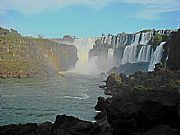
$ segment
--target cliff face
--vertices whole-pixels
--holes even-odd
[[[51,41],[47,39],[40,38],[26,37],[21,36],[17,31],[0,28],[0,77],[4,78],[5,77],[25,77],[39,75],[57,75],[58,72],[67,70],[75,66],[75,64],[77,60],[77,50],[75,46],[71,45],[68,46],[64,45]]]
[[[106,36],[104,35],[96,41],[94,46],[92,47],[94,48],[89,51],[89,57],[97,56],[97,64],[101,67],[105,65],[111,64],[111,68],[115,67],[119,67],[122,73],[123,72],[127,74],[132,73],[134,73],[134,71],[138,71],[139,66],[141,71],[153,71],[155,66],[155,64],[163,62],[162,61],[162,56],[164,52],[163,47],[165,46],[165,42],[168,41],[170,35],[172,31],[170,30],[144,30],[139,32],[132,34],[121,33],[117,35],[110,35],[110,34]],[[113,56],[112,62],[108,62],[108,58],[109,54]]]
[[[169,53],[167,63],[167,67],[174,70],[180,70],[180,28],[177,32],[173,32],[171,38],[167,43],[167,45],[166,43],[168,50],[169,48]]]
[[[31,46],[31,51],[34,55],[35,60],[37,60],[43,67],[46,72],[47,70],[48,75],[55,75],[59,72],[68,70],[74,67],[77,61],[77,51],[76,47],[72,45],[54,44],[53,45],[48,43],[48,44],[45,43],[41,44],[37,44],[36,41],[32,43],[31,42],[30,48]]]
[[[115,35],[108,34],[107,36],[104,35],[100,38],[103,44],[109,44],[111,48],[116,48],[122,45],[127,45],[138,44],[145,45],[149,44],[153,42],[153,37],[154,39],[155,35],[170,35],[171,31],[172,30],[145,30],[132,34],[122,33]]]

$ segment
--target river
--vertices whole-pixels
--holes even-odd
[[[36,123],[41,123],[47,121],[53,122],[55,120],[55,116],[61,114],[72,115],[81,119],[86,120],[94,121],[94,117],[96,114],[94,107],[97,102],[97,98],[100,96],[104,96],[103,90],[98,88],[99,84],[102,84],[102,81],[105,80],[105,76],[86,75],[74,74],[69,73],[64,75],[64,77],[56,77],[34,78],[8,79],[0,79],[0,125],[14,124],[31,122]]]

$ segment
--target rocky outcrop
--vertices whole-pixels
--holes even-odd
[[[176,92],[149,91],[143,94],[131,93],[131,96],[125,95],[127,96],[119,96],[115,98],[111,99],[112,100],[108,107],[107,108],[107,116],[109,124],[113,127],[114,134],[131,134],[135,132],[145,132],[151,128],[152,128],[157,125],[163,124],[171,126],[175,128],[179,128],[178,125],[179,122],[177,114],[177,110],[176,101],[178,97]]]
[[[173,32],[170,39],[167,43],[167,48],[169,49],[169,53],[167,63],[167,67],[173,70],[180,70],[180,28],[177,32]]]
[[[111,69],[107,72],[109,75],[113,73],[119,74],[121,73],[125,73],[127,75],[132,74],[138,71],[144,72],[148,72],[149,63],[147,62],[140,62],[136,63],[129,63],[122,65],[118,66],[120,67],[115,67]]]
[[[101,107],[102,112],[101,112],[96,116],[102,120],[98,119],[96,120],[100,121],[106,119],[111,126],[113,130],[113,134],[116,135],[122,134],[123,135],[141,134],[141,135],[145,134],[146,135],[161,134],[163,133],[168,135],[170,134],[175,135],[179,133],[180,126],[180,118],[179,113],[180,107],[179,102],[180,96],[179,92],[180,86],[179,82],[180,78],[180,71],[174,71],[162,68],[163,67],[157,63],[155,71],[147,73],[142,72],[138,72],[127,77],[123,74],[118,75],[116,74],[112,74],[107,77],[106,84],[103,88],[105,89],[105,94],[109,94],[112,95],[112,98],[107,98],[104,104],[105,104],[104,109],[98,100],[98,103],[95,108]],[[104,117],[101,116],[103,111]]]

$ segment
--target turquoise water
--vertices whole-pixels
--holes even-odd
[[[94,117],[96,113],[94,107],[96,103],[99,96],[105,96],[102,90],[98,88],[99,84],[102,84],[102,82],[105,78],[101,76],[78,75],[76,74],[68,74],[63,77],[59,77],[37,78],[15,79],[1,79],[0,82],[0,125],[33,122],[41,123],[47,121],[55,121],[55,116],[59,114],[64,114],[71,115],[81,118],[79,119],[94,121],[93,116]]]

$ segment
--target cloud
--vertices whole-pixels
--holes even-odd
[[[139,9],[135,13],[134,11],[133,16],[142,18],[151,19],[158,18],[161,13],[164,13],[176,11],[180,11],[180,0],[0,0],[0,14],[5,14],[6,11],[11,10],[16,11],[23,14],[36,14],[47,13],[45,12],[56,10],[65,7],[75,6],[78,5],[85,6],[93,8],[102,8],[107,6],[112,3],[119,4],[119,5],[123,3],[128,4],[134,5],[138,5]]]
[[[128,1],[123,1],[131,4],[137,4],[141,6],[142,8],[140,12],[135,13],[135,16],[141,18],[150,19],[154,19],[158,18],[160,14],[165,13],[177,11],[180,11],[180,0],[145,0],[147,1],[143,0],[126,0]]]
[[[0,0],[0,11],[3,12],[7,10],[12,10],[17,11],[24,14],[35,14],[42,13],[48,11],[55,10],[63,7],[67,7],[77,5],[87,6],[91,7],[96,8],[102,7],[106,5],[111,1],[109,0]]]

